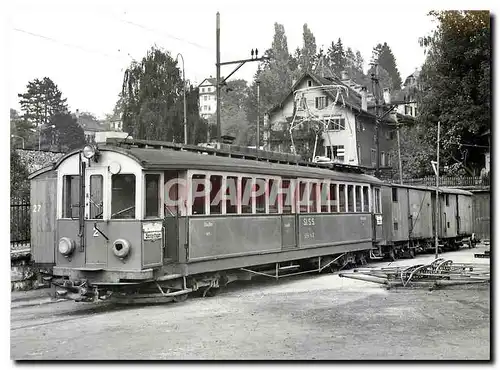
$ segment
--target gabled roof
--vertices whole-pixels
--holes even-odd
[[[206,80],[209,83],[204,85],[209,85],[215,86],[216,84],[216,78],[215,78],[209,77],[211,78],[206,78],[197,86],[200,87],[205,83]]]
[[[86,116],[80,116],[78,117],[77,118],[77,122],[84,131],[103,131],[107,129],[107,128],[98,121]]]
[[[282,107],[287,98],[296,90],[296,88],[307,76],[317,83],[316,84],[320,86],[325,85],[342,85],[348,87],[348,96],[345,97],[345,105],[353,109],[372,117],[375,117],[375,115],[369,112],[361,110],[361,95],[353,89],[345,84],[336,76],[332,73],[333,77],[327,78],[322,77],[312,72],[304,72],[297,80],[288,93],[280,102],[276,104],[270,109],[266,112],[269,114]],[[326,90],[326,92],[334,101],[336,98],[336,94],[331,91]],[[341,100],[339,98],[338,103],[341,104]]]

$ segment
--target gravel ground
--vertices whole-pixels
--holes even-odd
[[[34,299],[32,304],[20,305],[14,294],[11,312],[11,358],[16,360],[89,359],[95,360],[114,359],[142,360],[153,359],[319,359],[323,360],[420,359],[475,359],[488,360],[490,356],[490,286],[455,287],[431,292],[423,289],[387,290],[376,284],[340,278],[336,274],[302,276],[275,281],[258,281],[235,283],[213,298],[190,298],[186,302],[160,305],[118,306],[107,303],[96,304],[67,302],[49,303]],[[477,248],[446,253],[442,256],[458,262],[490,263],[485,259],[474,259],[473,254],[485,249]],[[423,255],[411,260],[400,260],[390,264],[407,265],[433,261],[433,255]],[[384,267],[389,263],[371,263],[375,267]]]

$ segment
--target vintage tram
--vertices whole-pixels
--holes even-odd
[[[406,187],[388,185],[354,167],[339,165],[302,162],[291,156],[261,151],[238,151],[228,147],[220,149],[138,140],[108,140],[104,143],[68,153],[53,165],[31,174],[32,228],[32,256],[51,282],[58,296],[81,301],[111,298],[121,301],[184,300],[192,291],[202,291],[204,295],[215,293],[219,287],[232,281],[262,275],[276,278],[314,271],[320,272],[342,268],[350,264],[364,264],[368,260],[414,249],[420,231],[413,225],[404,244],[404,233],[396,235],[392,218],[404,216],[394,211],[384,215],[385,192]],[[425,224],[428,216],[420,218]]]

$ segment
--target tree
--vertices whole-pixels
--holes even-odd
[[[124,130],[137,139],[146,139],[165,140],[177,142],[183,142],[183,101],[182,97],[183,85],[180,71],[175,60],[171,57],[170,53],[153,46],[147,53],[145,57],[139,62],[134,61],[125,72],[122,89],[123,103],[123,124]]]
[[[333,73],[340,77],[342,72],[345,68],[346,61],[346,57],[342,42],[340,37],[336,43],[332,42],[327,52],[327,55],[330,63],[330,67]]]
[[[28,176],[29,174],[18,153],[11,147],[10,154],[10,191],[11,199],[22,200],[29,201],[30,189],[29,185]]]
[[[303,24],[303,46],[300,55],[299,64],[300,68],[303,72],[312,70],[317,60],[317,50],[316,41],[312,31],[308,28],[307,24]]]
[[[438,26],[434,33],[421,39],[421,45],[426,48],[427,56],[420,75],[420,86],[422,90],[419,99],[419,114],[418,121],[425,129],[426,135],[425,140],[436,147],[437,131],[437,122],[441,121],[441,145],[440,160],[446,165],[461,164],[471,174],[478,172],[484,162],[484,149],[477,147],[461,145],[488,145],[487,138],[480,135],[491,128],[491,97],[490,92],[491,76],[490,72],[491,54],[490,15],[488,11],[441,11],[428,13],[438,21]]]
[[[291,57],[288,51],[284,27],[276,22],[274,26],[275,31],[272,44],[272,48],[265,53],[275,57],[260,66],[254,77],[252,84],[247,88],[245,103],[245,108],[247,119],[251,129],[248,130],[247,143],[255,144],[256,127],[257,117],[257,79],[260,83],[260,121],[263,125],[263,118],[265,113],[274,105],[283,99],[289,92],[293,82],[294,74],[291,69],[297,60]],[[260,131],[262,136],[263,130]],[[300,61],[296,65],[300,65]],[[298,59],[299,61],[304,59]]]
[[[19,114],[16,110],[11,108],[10,111],[10,131],[12,135],[16,135],[12,140],[12,142],[21,145],[23,141],[17,137],[18,136],[23,137],[25,146],[27,147],[29,143],[33,141],[33,133],[31,130],[33,127],[29,122],[19,115]]]
[[[200,117],[198,110],[199,98],[199,89],[194,87],[191,84],[186,92],[187,129],[188,133],[188,143],[195,145],[199,143],[203,143],[207,141],[208,122],[204,119]],[[215,124],[211,127],[215,129]]]
[[[360,52],[361,51],[356,51],[355,60],[355,68],[362,73],[363,73],[364,69],[364,60]]]
[[[48,135],[52,135],[55,137],[54,144],[58,147],[59,151],[70,151],[85,146],[84,130],[78,125],[76,118],[69,113],[57,113],[51,117],[50,125],[55,125],[55,129],[49,129]]]
[[[247,117],[245,109],[245,104],[247,97],[248,89],[246,80],[239,79],[235,80],[227,81],[226,87],[221,90],[221,123],[223,134],[235,136],[235,144],[240,145],[245,145],[250,144],[248,135],[250,126]]]
[[[33,126],[37,126],[48,123],[50,119],[54,114],[67,112],[66,98],[62,99],[62,94],[55,83],[49,77],[44,77],[42,80],[36,79],[27,83],[27,91],[23,94],[19,94],[21,109],[23,113],[23,118]]]
[[[430,175],[430,162],[435,159],[435,149],[430,142],[426,140],[425,126],[420,125],[405,125],[400,128],[400,144],[401,158],[403,173],[403,177],[418,178]],[[394,162],[398,161],[398,153],[397,146],[394,146],[391,152],[391,156],[394,160]],[[396,164],[393,168],[397,168]]]
[[[396,61],[391,49],[385,41],[383,45],[379,43],[374,49],[376,56],[376,62],[386,71],[387,71],[392,81],[390,88],[392,92],[401,89],[402,81],[399,72],[397,68]]]

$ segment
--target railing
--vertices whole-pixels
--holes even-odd
[[[11,223],[10,230],[10,239],[11,249],[22,249],[29,248],[30,238],[30,205],[28,201],[20,199],[14,200],[10,207],[10,219]]]
[[[490,177],[481,177],[477,176],[475,177],[469,176],[465,177],[451,176],[440,176],[439,181],[439,187],[490,187]],[[403,184],[407,185],[436,186],[436,176],[428,176],[421,178],[403,178]],[[386,180],[392,183],[398,183],[400,179],[395,178]]]

